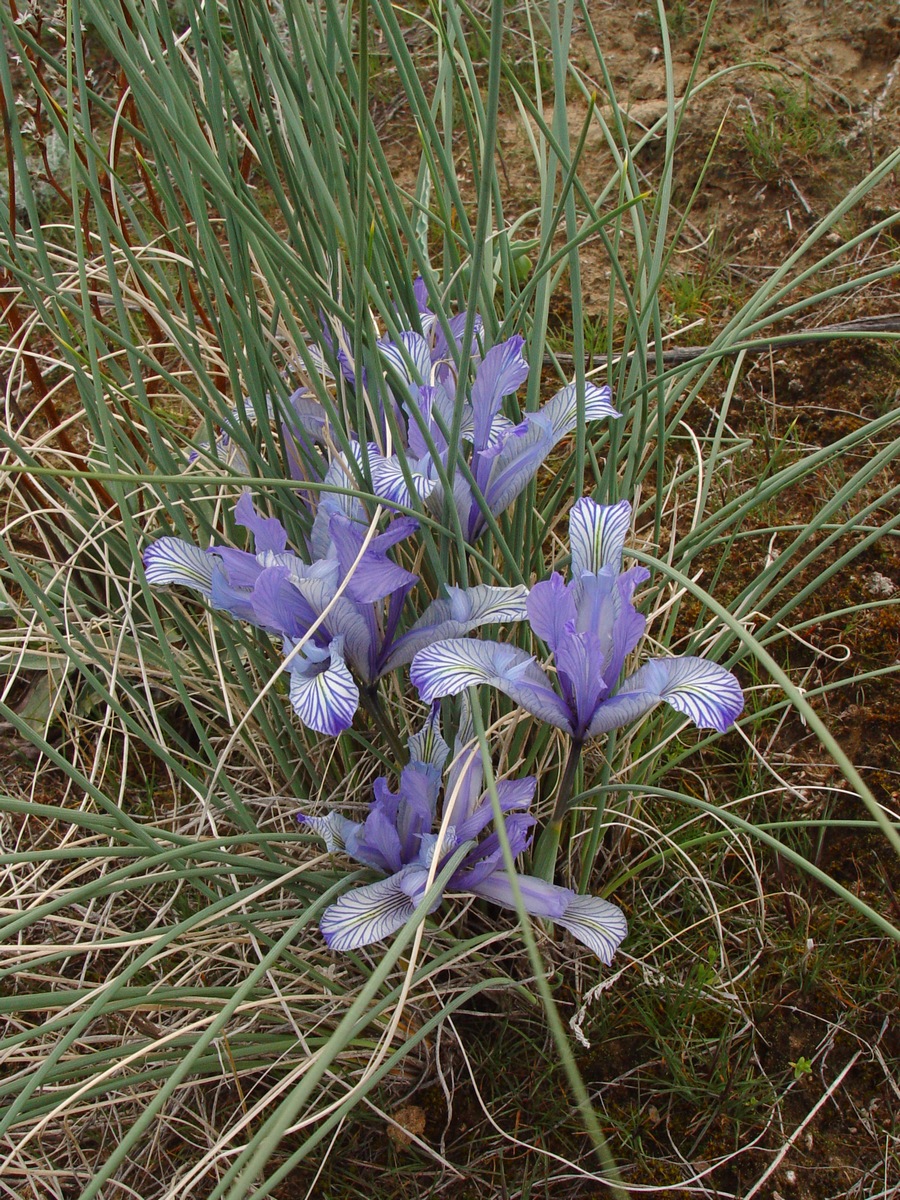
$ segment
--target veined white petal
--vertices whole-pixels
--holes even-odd
[[[744,701],[742,690],[735,676],[719,664],[694,656],[651,661],[645,667],[664,671],[667,677],[660,694],[665,701],[678,711],[687,715],[701,728],[710,728],[723,732],[734,722],[743,709]]]
[[[148,547],[143,556],[143,563],[148,583],[155,586],[170,584],[176,584],[192,587],[200,591],[206,596],[210,596],[213,573],[217,559],[194,544],[177,537],[164,536]]]
[[[369,445],[369,459],[373,490],[377,496],[390,502],[409,507],[413,506],[412,494],[398,456],[382,457],[374,445]],[[424,502],[434,490],[437,481],[429,478],[419,469],[414,461],[409,461],[407,465],[413,489],[418,498]]]
[[[462,691],[469,685],[487,684],[500,690],[533,715],[570,733],[573,729],[572,716],[567,707],[553,689],[549,679],[530,655],[511,645],[474,639],[452,639],[431,644],[417,653],[410,668],[410,676],[423,700],[430,701]]]
[[[466,590],[448,586],[450,605],[450,619],[464,623],[470,630],[485,624],[503,623],[525,619],[527,615],[528,588],[522,584],[505,587],[480,584]]]
[[[303,724],[317,732],[336,737],[350,726],[359,703],[359,691],[336,643],[343,641],[338,638],[331,643],[330,665],[324,670],[305,660],[291,664],[290,699],[294,709]]]
[[[717,664],[697,656],[652,659],[624,680],[616,696],[599,705],[586,734],[591,737],[634,720],[662,701],[689,717],[697,726],[724,732],[743,710],[743,696],[739,683],[732,673]]]
[[[548,418],[552,429],[554,444],[574,430],[577,419],[577,386],[573,383],[566,386],[546,403],[539,411]],[[619,417],[623,415],[615,409],[611,402],[611,392],[608,386],[600,386],[587,382],[585,386],[585,421],[589,422],[609,417]]]
[[[650,660],[625,683],[635,685],[640,677],[656,684],[660,697],[678,711],[688,716],[701,728],[710,728],[723,732],[734,722],[743,709],[744,699],[739,683],[733,674],[716,663],[694,656]]]
[[[401,928],[414,913],[416,904],[403,889],[399,873],[388,878],[350,891],[326,909],[319,925],[328,947],[338,951],[346,951],[362,947],[384,939]]]
[[[307,825],[320,837],[325,841],[327,850],[331,853],[346,850],[347,840],[350,834],[363,828],[360,824],[351,820],[336,812],[332,812],[323,817],[316,817],[300,814],[299,819],[301,823]]]
[[[410,764],[417,763],[431,764],[441,772],[451,750],[443,737],[441,731],[439,707],[435,706],[429,715],[420,731],[408,739],[409,760]]]
[[[563,927],[584,944],[605,964],[609,964],[617,948],[627,934],[627,922],[622,910],[616,905],[597,897],[578,895],[571,900],[562,916],[554,918],[555,923]]]
[[[362,677],[368,680],[369,663],[372,646],[372,629],[358,606],[344,595],[334,598],[334,584],[329,577],[319,578],[311,576],[302,580],[291,580],[297,589],[318,615],[328,607],[327,628],[331,635],[343,637],[342,654]]]
[[[378,347],[383,357],[403,380],[416,384],[430,384],[431,354],[426,338],[414,331],[401,331],[398,342],[386,339],[378,341]]]
[[[441,697],[457,694],[469,686],[482,683],[495,684],[496,680],[532,663],[532,657],[516,647],[495,642],[484,642],[473,639],[452,639],[439,641],[419,651],[413,660],[410,675],[424,701],[431,702]]]
[[[459,637],[483,625],[504,623],[524,619],[527,614],[528,588],[522,585],[499,587],[481,584],[468,589],[448,587],[448,596],[432,602],[411,628],[395,642],[395,647],[382,670],[382,675],[411,661],[417,651],[437,641]]]
[[[572,561],[572,576],[575,580],[583,573],[598,574],[604,566],[612,565],[618,572],[621,566],[625,542],[631,526],[631,504],[625,499],[614,505],[601,505],[587,497],[582,497],[571,508],[569,522],[569,532]]]

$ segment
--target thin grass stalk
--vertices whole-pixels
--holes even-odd
[[[278,1147],[286,1130],[290,1127],[339,1053],[370,1019],[369,1006],[438,897],[469,847],[463,846],[455,853],[424,895],[407,925],[395,935],[395,939],[350,1006],[315,1063],[305,1073],[301,1082],[278,1107],[248,1142],[247,1146],[236,1158],[210,1195],[210,1200],[243,1200]],[[92,1195],[86,1195],[84,1200],[93,1200]]]
[[[603,1181],[617,1200],[623,1200],[627,1195],[620,1173],[598,1121],[587,1089],[579,1071],[547,979],[545,970],[524,903],[506,830],[492,767],[490,751],[476,693],[470,688],[470,706],[475,734],[478,741],[485,777],[494,813],[494,820],[503,853],[504,868],[511,883],[511,889],[528,956],[550,1029],[576,1103],[604,1173]]]

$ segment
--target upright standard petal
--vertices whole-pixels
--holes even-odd
[[[569,522],[569,533],[572,562],[572,575],[575,579],[583,573],[598,575],[605,566],[612,566],[616,571],[620,570],[625,542],[631,526],[631,505],[626,499],[614,505],[601,505],[587,497],[582,497],[571,508]]]
[[[472,639],[454,639],[438,642],[419,651],[411,663],[410,676],[424,701],[431,701],[443,696],[454,695],[471,685],[487,684],[498,689],[535,716],[569,733],[573,732],[570,711],[553,689],[549,679],[533,658],[514,646]]]
[[[483,457],[482,462],[488,464],[476,478],[489,510],[495,516],[505,511],[521,493],[535,475],[553,447],[553,441],[542,413],[528,414],[523,423],[524,428],[514,436],[508,437],[496,457]],[[468,512],[468,536],[471,541],[481,534],[485,526],[484,515],[474,500]]]
[[[565,635],[560,641],[555,654],[557,674],[561,689],[571,715],[573,734],[579,741],[583,739],[598,704],[607,693],[608,688],[603,675],[605,660],[601,639],[591,631],[577,632],[572,623],[568,623]]]
[[[427,430],[438,452],[445,448],[445,444],[432,418],[432,411],[437,388],[431,384],[416,388],[407,398],[405,406],[408,411],[407,444],[409,452],[407,458],[423,459],[430,456],[430,449],[423,430]]]
[[[325,487],[318,494],[316,513],[309,539],[311,554],[314,559],[324,559],[333,553],[329,526],[331,518],[336,512],[341,512],[350,520],[365,522],[367,518],[364,506],[356,496],[346,490],[355,486],[355,478],[343,455],[333,459],[325,474],[324,481]],[[362,451],[356,442],[351,445],[359,462]],[[345,490],[332,492],[331,487]]]
[[[533,632],[555,653],[562,640],[567,636],[566,626],[570,621],[574,625],[578,615],[571,585],[566,585],[560,573],[554,572],[548,580],[537,583],[530,590],[527,601],[527,616]]]
[[[419,527],[414,519],[400,518],[392,522],[387,532],[372,538],[364,550],[366,529],[349,520],[341,513],[334,513],[329,526],[340,567],[341,578],[346,581],[346,593],[352,600],[365,604],[374,603],[403,587],[410,588],[418,581],[418,577],[402,568],[387,557],[386,550],[398,541],[409,536]]]
[[[535,413],[529,413],[514,431],[515,436],[507,436],[495,458],[480,457],[476,479],[492,514],[499,515],[519,496],[558,442],[574,428],[577,417],[574,385],[570,385]],[[606,416],[621,416],[609,402],[609,389],[587,384],[585,419],[591,421]],[[482,533],[485,523],[482,513],[475,506],[470,510],[468,534],[470,541]]]
[[[192,543],[177,537],[165,536],[160,538],[146,549],[143,555],[143,564],[148,583],[155,586],[173,584],[191,587],[199,591],[208,598],[211,594],[213,574],[217,558]]]
[[[501,812],[506,813],[516,809],[528,809],[531,804],[537,784],[536,777],[530,776],[514,780],[499,780],[496,785],[498,799]],[[489,793],[483,793],[477,804],[472,806],[469,815],[453,821],[457,840],[461,843],[475,838],[493,818],[493,806]],[[478,855],[478,846],[469,858],[473,861]],[[475,753],[480,757],[480,750],[475,746]],[[447,799],[452,799],[448,786]]]
[[[529,367],[522,353],[524,339],[517,335],[489,350],[478,367],[470,396],[474,413],[474,445],[476,452],[486,448],[490,439],[492,422],[499,409],[504,397],[515,392],[528,375]]]
[[[448,816],[449,824],[454,827],[462,825],[480,804],[483,792],[483,765],[481,749],[475,735],[468,695],[464,692],[460,699],[460,711],[452,758],[446,775],[444,797],[444,816]],[[433,706],[439,709],[439,700]]]
[[[431,764],[438,772],[442,772],[451,750],[441,734],[440,706],[435,703],[420,732],[408,738],[409,764],[420,763]]]
[[[285,550],[287,543],[287,533],[281,522],[276,518],[263,518],[257,513],[249,491],[243,492],[234,509],[235,521],[251,531],[254,537],[256,554],[268,551],[279,553]]]

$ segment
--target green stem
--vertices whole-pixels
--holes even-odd
[[[574,738],[571,743],[568,755],[560,782],[556,802],[551,820],[551,825],[561,825],[570,804],[574,782],[584,743]]]
[[[557,797],[552,816],[539,838],[534,852],[532,868],[535,875],[549,882],[553,880],[558,849],[561,837],[562,824],[570,803],[584,742],[573,738],[558,787]]]
[[[360,700],[373,722],[386,739],[399,765],[406,761],[407,752],[400,740],[399,736],[386,716],[377,687],[375,684],[360,689]]]
[[[591,820],[591,830],[586,851],[582,848],[582,861],[579,885],[579,892],[584,895],[589,889],[590,878],[599,849],[600,843],[606,828],[605,814],[607,787],[611,774],[611,764],[618,730],[612,730],[609,735],[605,751],[605,759],[598,783],[601,790],[596,793],[596,799]]]

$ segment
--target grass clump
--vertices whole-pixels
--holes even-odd
[[[826,163],[844,155],[838,122],[816,102],[810,82],[807,78],[800,89],[788,83],[773,82],[759,113],[751,106],[744,122],[743,133],[750,168],[755,176],[765,184],[785,185],[797,171],[807,172],[813,163]]]
[[[0,65],[7,129],[0,254],[3,319],[2,715],[8,770],[0,805],[4,883],[0,1135],[7,1186],[91,1199],[122,1188],[149,1200],[353,1192],[360,1162],[380,1170],[384,1194],[654,1189],[754,1196],[815,1137],[831,1194],[892,1186],[893,1054],[885,1022],[895,969],[898,819],[885,699],[898,669],[888,653],[897,597],[866,592],[874,572],[891,587],[897,576],[897,411],[886,399],[896,359],[885,351],[852,420],[816,380],[853,388],[856,368],[834,333],[805,384],[815,324],[892,287],[898,269],[881,203],[899,158],[888,153],[757,278],[680,257],[696,214],[672,203],[683,131],[693,108],[731,73],[700,74],[709,27],[688,5],[655,12],[666,84],[665,108],[646,128],[629,121],[605,56],[601,25],[583,5],[525,6],[508,32],[499,2],[486,15],[456,4],[400,16],[381,1],[276,8],[231,0],[214,7],[83,0],[52,33],[37,15],[0,14],[12,53]],[[747,697],[743,715],[722,734],[662,706],[585,743],[484,686],[440,708],[448,748],[481,762],[484,826],[462,840],[445,828],[408,913],[385,937],[335,953],[319,932],[323,915],[397,874],[346,854],[373,801],[411,785],[406,751],[429,715],[406,671],[350,652],[409,632],[435,602],[460,605],[467,588],[525,589],[578,570],[567,522],[579,497],[633,506],[625,545],[646,626],[624,675],[648,660],[692,655],[736,673]],[[474,842],[509,873],[619,905],[631,930],[611,962],[600,965],[567,930],[530,920],[520,895],[505,912],[457,875]],[[488,501],[496,447],[481,444],[469,412],[486,357],[502,344],[519,346],[526,371],[502,398],[502,437],[535,438],[558,393],[571,394],[575,419],[507,506]],[[827,142],[809,95],[784,92],[743,131],[754,163],[776,183]],[[305,689],[343,656],[360,709],[337,737],[298,721]],[[310,621],[251,594],[264,571],[331,590]],[[550,664],[547,639],[523,619],[465,630],[471,641]],[[151,588],[146,551],[167,537],[194,569],[193,587]],[[364,584],[371,542],[409,588],[394,606]],[[33,111],[56,146],[51,217],[34,165]],[[522,805],[499,809],[521,779],[533,778],[539,838],[530,848]],[[673,38],[689,14],[699,46],[676,91]],[[348,512],[359,519],[354,553],[320,552]],[[444,381],[448,405],[431,422],[409,400]],[[500,140],[513,141],[534,188],[512,188]],[[297,814],[346,823],[331,849]],[[620,417],[586,420],[604,384]],[[342,634],[315,639],[339,611],[359,619]],[[443,772],[433,740],[411,767]],[[693,325],[699,354],[666,355]],[[426,335],[457,350],[415,359]],[[832,1115],[850,1108],[861,1127],[851,1138]],[[387,497],[376,468],[388,461],[396,491]],[[600,306],[585,295],[596,278],[607,281]],[[651,179],[636,165],[659,142]],[[391,130],[378,116],[405,96]]]

